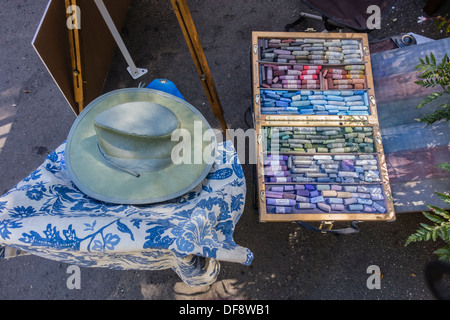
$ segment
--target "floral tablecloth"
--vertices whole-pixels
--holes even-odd
[[[86,267],[100,267],[116,269],[158,270],[172,268],[184,282],[190,285],[203,285],[213,283],[217,278],[220,267],[219,261],[227,261],[249,265],[253,258],[251,251],[236,244],[233,239],[234,228],[243,211],[246,192],[245,178],[235,150],[229,140],[218,145],[216,161],[204,182],[187,194],[171,201],[146,206],[118,205],[108,204],[91,199],[79,191],[72,183],[66,171],[64,160],[64,143],[48,156],[40,167],[0,198],[0,247],[22,251],[54,260]]]

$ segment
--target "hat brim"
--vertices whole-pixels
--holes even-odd
[[[73,182],[80,191],[93,198],[105,202],[119,204],[150,204],[169,200],[184,195],[202,182],[209,172],[214,161],[214,153],[216,149],[216,141],[203,141],[203,133],[211,128],[206,120],[197,109],[182,99],[164,92],[145,88],[128,88],[113,91],[101,96],[90,103],[78,116],[69,133],[65,149],[65,164]],[[180,124],[179,128],[187,130],[194,140],[194,125],[201,123],[202,135],[198,141],[202,141],[202,150],[212,150],[211,154],[206,153],[201,156],[195,154],[194,142],[188,142],[191,146],[190,150],[186,150],[190,156],[185,158],[192,160],[172,165],[159,171],[149,172],[143,172],[138,178],[112,166],[105,161],[98,149],[98,141],[94,127],[94,118],[103,111],[123,103],[140,101],[157,103],[166,107],[177,115]]]

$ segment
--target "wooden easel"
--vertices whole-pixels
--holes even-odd
[[[81,57],[80,36],[79,29],[75,28],[69,30],[69,37],[70,51],[72,66],[72,72],[74,91],[74,98],[78,108],[76,111],[78,115],[83,109],[84,107],[84,88],[82,65],[81,61]],[[77,6],[77,0],[65,0],[66,7],[66,18],[69,18],[71,14],[67,9],[71,6]],[[75,20],[79,18],[77,15],[72,16]],[[77,21],[74,21],[74,24],[77,24]]]
[[[224,134],[226,134],[227,126],[224,116],[224,112],[202,47],[189,9],[186,0],[171,0],[171,3],[191,54],[203,86],[206,95],[214,115],[220,122]],[[80,39],[80,34],[78,29],[69,29],[69,40],[71,55],[75,101],[78,106],[77,115],[84,109],[84,94],[83,67],[81,58]],[[124,46],[120,46],[122,40],[117,37],[118,33],[113,25],[111,32],[116,34],[115,39],[128,61],[130,60],[129,55]],[[77,5],[77,0],[65,0],[66,5],[66,9],[72,5]],[[66,12],[67,18],[72,14]],[[104,16],[105,19],[111,18],[108,16]]]
[[[212,109],[214,116],[220,121],[224,134],[226,134],[227,125],[224,118],[224,113],[207,61],[201,44],[189,9],[185,0],[171,0],[172,5],[174,10],[193,59],[210,105]]]

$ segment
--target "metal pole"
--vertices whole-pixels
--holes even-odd
[[[129,66],[127,69],[133,79],[137,79],[149,71],[146,69],[137,68],[118,31],[105,5],[104,4],[103,0],[94,0],[108,27],[118,46]]]

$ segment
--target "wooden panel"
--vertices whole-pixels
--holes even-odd
[[[272,120],[278,118],[273,115],[267,115],[261,114],[261,90],[265,90],[261,86],[261,65],[265,63],[277,65],[289,65],[289,63],[265,62],[261,61],[261,52],[260,45],[262,39],[300,39],[307,38],[331,40],[335,39],[356,40],[361,42],[361,51],[363,54],[363,64],[365,67],[365,90],[369,98],[370,115],[364,116],[359,116],[331,115],[323,116],[319,115],[311,118],[316,118],[329,121],[338,121],[346,119],[365,119],[371,123],[378,123],[374,84],[373,86],[372,69],[367,34],[361,33],[297,33],[275,32],[252,32],[252,82],[254,98],[254,113],[256,119],[265,120],[263,119]],[[343,68],[343,64],[326,64],[322,64],[324,69],[333,68]],[[294,115],[288,115],[291,120],[299,120],[304,119],[304,116]],[[323,79],[321,79],[321,89],[325,90],[327,89],[323,83]],[[288,89],[272,89],[275,90],[282,90],[289,91]],[[304,65],[310,65],[307,63]]]
[[[324,221],[328,220],[337,221],[347,221],[351,220],[366,221],[390,221],[395,220],[395,216],[387,167],[382,145],[378,126],[374,125],[364,125],[363,123],[347,122],[342,122],[338,124],[335,122],[323,122],[318,121],[314,122],[309,121],[305,122],[298,121],[294,122],[288,121],[280,121],[278,122],[258,122],[256,126],[258,139],[257,148],[257,154],[259,155],[257,159],[258,203],[261,221]],[[353,183],[311,182],[293,182],[271,183],[265,181],[265,174],[264,161],[270,152],[265,151],[264,140],[264,128],[273,126],[280,127],[356,127],[367,126],[372,128],[376,152],[370,153],[376,157],[379,168],[381,181],[373,183]],[[267,212],[266,199],[267,185],[299,185],[301,184],[322,185],[327,184],[363,186],[369,187],[382,186],[385,197],[385,204],[386,212],[382,213],[354,213],[347,211],[328,213],[322,213],[317,210],[310,213],[306,212],[297,214],[272,214]],[[360,155],[365,153],[320,153],[286,152],[281,152],[276,154],[295,156],[336,155]]]
[[[84,94],[84,107],[100,95],[117,45],[93,0],[77,0],[77,4],[80,8],[81,14],[80,44],[81,48],[81,61],[83,70]],[[79,110],[75,100],[72,76],[72,69],[68,29],[66,27],[66,14],[65,1],[57,0],[50,0],[34,37],[32,44],[72,109],[78,115]],[[116,1],[112,0],[104,0],[106,6],[118,28],[120,30],[125,20],[131,0]]]
[[[69,47],[69,40],[67,28],[60,26],[66,26],[66,18],[65,5],[64,1],[51,0],[49,2],[33,40],[32,44],[72,109],[75,111],[77,107],[74,96],[74,91],[71,71],[72,67]]]

